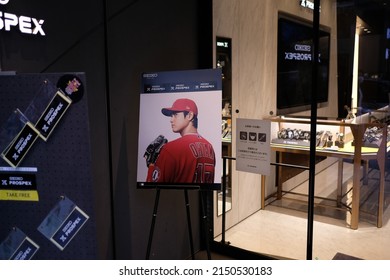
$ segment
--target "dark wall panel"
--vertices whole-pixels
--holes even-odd
[[[41,247],[33,259],[97,259],[96,225],[95,206],[93,202],[94,192],[92,182],[88,109],[86,90],[82,100],[71,105],[59,122],[47,140],[37,139],[18,167],[37,168],[36,178],[39,201],[28,201],[6,200],[0,201],[1,222],[0,235],[0,241],[4,240],[13,227],[17,227]],[[0,126],[4,127],[13,111],[17,109],[24,113],[35,97],[40,96],[45,97],[43,87],[49,87],[47,92],[55,96],[57,80],[64,74],[20,74],[8,76],[0,76],[0,102],[1,106],[0,115]],[[88,215],[89,219],[63,251],[60,250],[36,229],[63,196],[67,197],[77,205]],[[8,163],[1,159],[0,166],[5,167],[10,167]],[[76,74],[85,84],[85,76],[81,73]],[[43,84],[49,82],[49,86]]]
[[[72,0],[63,2],[38,0],[34,1],[20,0],[11,0],[8,5],[0,6],[0,10],[45,19],[44,28],[46,37],[34,37],[24,34],[0,31],[0,68],[4,71],[16,71],[20,73],[85,72],[88,89],[88,100],[92,162],[92,168],[98,244],[97,249],[99,259],[143,259],[145,255],[154,201],[154,192],[136,190],[136,165],[138,126],[138,113],[140,76],[142,72],[153,71],[197,69],[202,56],[199,50],[200,45],[204,51],[208,43],[212,48],[211,35],[211,0],[207,4],[200,5],[198,0],[169,0],[165,1],[153,0],[134,1],[116,0],[111,1],[95,0],[78,1]],[[151,258],[166,259],[180,259],[189,257],[188,233],[186,226],[184,198],[182,193],[173,191],[162,193]],[[198,193],[190,193],[190,201],[192,206],[193,228],[196,248],[200,248]],[[203,60],[201,67],[206,68],[208,63]],[[200,24],[200,15],[207,20]]]

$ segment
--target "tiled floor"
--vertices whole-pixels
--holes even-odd
[[[376,187],[378,183],[378,173],[377,169],[371,169],[369,174],[370,178],[369,186],[362,186],[361,210],[359,226],[357,230],[350,229],[347,222],[349,214],[344,211],[337,210],[327,207],[316,207],[313,228],[312,255],[314,259],[328,260],[336,258],[340,255],[363,259],[377,260],[382,259],[390,260],[390,210],[388,206],[390,202],[390,175],[386,172],[385,189],[385,207],[383,219],[383,225],[380,229],[376,227],[376,217],[375,213],[377,202]],[[307,216],[305,203],[298,203],[294,200],[283,199],[270,204],[263,210],[259,211],[232,228],[226,231],[225,240],[230,242],[232,246],[273,256],[279,256],[290,259],[307,259],[306,251],[307,247]],[[331,168],[338,168],[333,166],[324,172],[316,176],[316,182],[322,182],[323,188],[318,187],[320,183],[316,183],[316,193],[319,192],[323,195],[328,196],[334,195],[334,191],[328,191],[332,189],[329,185],[334,185],[332,179],[338,171]],[[299,192],[305,192],[308,186],[304,184],[293,190]],[[345,175],[344,187],[348,187],[351,178]],[[216,241],[221,239],[217,236]]]

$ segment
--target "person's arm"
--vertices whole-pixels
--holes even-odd
[[[147,181],[150,182],[154,182],[169,183],[174,182],[175,178],[174,169],[175,171],[175,163],[172,156],[168,150],[163,147],[160,154],[157,159],[155,163],[156,164],[151,164],[148,169]]]

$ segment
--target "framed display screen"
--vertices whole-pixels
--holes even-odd
[[[313,27],[308,23],[280,15],[278,21],[278,47],[277,82],[277,114],[280,115],[303,111],[309,109],[311,104],[312,92],[313,52]],[[326,104],[328,100],[329,62],[330,44],[330,33],[321,28],[319,35],[319,54],[318,77],[318,84],[317,101],[318,105]]]
[[[221,154],[222,150],[221,139],[221,120],[222,74],[220,69],[207,69],[203,70],[169,71],[142,74],[140,105],[137,181],[137,188],[151,188],[155,187],[168,188],[198,188],[216,190],[221,188]]]

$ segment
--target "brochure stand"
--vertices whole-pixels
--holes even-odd
[[[205,229],[206,247],[208,258],[210,261],[211,257],[209,242],[209,236],[207,228],[207,217],[206,212],[204,206],[204,202],[203,193],[200,189],[200,186],[183,186],[185,203],[187,217],[187,221],[189,234],[189,239],[191,252],[191,256],[194,261],[195,258],[193,242],[192,227],[190,215],[190,207],[188,195],[188,190],[196,190],[200,191],[202,218],[203,225]],[[160,197],[160,193],[162,189],[167,189],[166,186],[163,187],[159,186],[156,189],[156,194],[150,230],[147,249],[146,256],[146,260],[148,260],[150,256],[152,242],[156,219],[157,217],[158,206]]]

